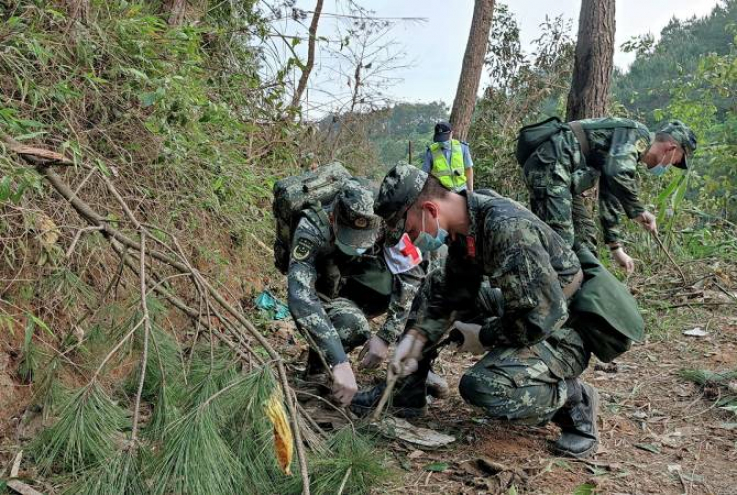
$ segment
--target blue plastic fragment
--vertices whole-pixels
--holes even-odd
[[[255,298],[255,305],[260,309],[265,311],[272,320],[279,320],[286,319],[290,314],[287,306],[271,294],[268,290],[265,290]]]

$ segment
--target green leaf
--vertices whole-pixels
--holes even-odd
[[[449,464],[444,462],[435,462],[425,466],[424,469],[425,471],[436,472],[442,472],[448,469],[449,468]]]
[[[34,315],[30,313],[27,313],[29,317],[33,322],[44,330],[53,338],[55,337],[54,333],[53,333],[43,320],[40,319]]]
[[[595,485],[590,484],[586,483],[587,484],[578,485],[580,486],[576,487],[572,495],[594,495],[595,493]]]
[[[104,175],[108,177],[112,176],[110,171],[103,161],[99,159],[96,160],[96,165],[103,175]]]
[[[141,101],[143,108],[148,107],[153,105],[157,100],[157,96],[155,92],[147,92],[149,93],[144,93],[141,97]]]
[[[10,176],[4,176],[0,182],[0,201],[4,201],[10,198],[11,192],[10,183],[11,185],[11,180]]]
[[[47,134],[47,131],[38,131],[30,133],[29,133],[13,137],[17,141],[21,141],[33,139],[40,136]]]
[[[654,453],[658,454],[661,452],[659,447],[657,445],[644,443],[639,443],[634,445],[636,446],[634,447]]]

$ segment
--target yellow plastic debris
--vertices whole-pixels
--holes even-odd
[[[274,442],[277,460],[282,471],[287,475],[291,475],[290,467],[293,456],[293,434],[283,404],[283,397],[281,392],[277,387],[264,405],[266,414],[273,426],[274,436]]]

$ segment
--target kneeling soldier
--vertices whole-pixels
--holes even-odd
[[[595,262],[593,290],[615,293],[619,304],[615,311],[629,316],[622,321],[584,302],[581,307],[595,315],[579,314],[581,322],[575,324],[568,305],[581,286],[584,276],[578,256],[551,228],[518,203],[493,193],[453,193],[444,188],[437,180],[412,166],[400,165],[390,171],[383,181],[375,210],[386,222],[392,237],[405,233],[422,245],[430,239],[449,243],[449,255],[442,282],[431,288],[429,302],[398,345],[391,364],[396,372],[408,378],[398,386],[394,401],[409,408],[421,406],[417,389],[440,340],[450,325],[451,313],[462,311],[474,311],[485,274],[492,286],[500,288],[503,301],[499,316],[487,317],[481,325],[457,325],[463,334],[462,351],[484,350],[487,354],[464,374],[459,386],[462,397],[496,419],[522,421],[528,424],[542,424],[551,420],[562,428],[562,436],[555,444],[555,451],[564,455],[583,457],[595,453],[598,443],[597,424],[598,395],[593,387],[578,379],[586,368],[592,351],[609,358],[627,348],[631,339],[641,336],[642,322],[633,299],[621,284]],[[603,329],[613,336],[606,349],[594,348],[589,338],[579,330],[590,326],[595,333]],[[369,391],[356,397],[354,404],[369,405],[375,395]]]

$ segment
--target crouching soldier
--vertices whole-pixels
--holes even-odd
[[[583,200],[583,194],[599,183],[599,213],[605,241],[615,261],[629,273],[634,270],[634,262],[624,250],[619,233],[620,218],[623,212],[650,232],[657,232],[656,217],[646,209],[639,200],[636,178],[636,166],[640,161],[650,173],[661,176],[670,165],[683,169],[688,169],[688,158],[693,155],[698,141],[692,130],[680,121],[670,121],[653,135],[642,123],[622,118],[608,118],[590,119],[563,123],[553,118],[540,123],[522,128],[518,137],[517,160],[522,167],[530,195],[531,210],[557,232],[569,245],[582,244],[595,253],[596,244],[595,225]]]
[[[386,358],[390,344],[395,342],[403,331],[414,298],[424,275],[419,265],[420,259],[398,251],[398,247],[384,248],[380,239],[382,220],[373,213],[373,192],[352,179],[343,184],[334,200],[323,207],[304,209],[292,236],[292,247],[288,267],[288,305],[298,328],[310,341],[307,376],[323,373],[326,365],[332,370],[332,396],[342,405],[349,405],[357,389],[354,371],[346,353],[367,342],[361,364],[366,367],[377,367]],[[373,338],[368,320],[386,313],[386,321]],[[448,386],[439,380],[438,393]]]
[[[623,286],[588,253],[582,251],[581,259],[586,262],[586,281],[579,257],[551,228],[518,203],[493,193],[456,193],[448,191],[434,178],[412,166],[400,165],[389,171],[382,184],[375,212],[383,217],[392,236],[406,232],[413,241],[422,238],[445,239],[450,248],[443,279],[433,287],[426,307],[404,335],[393,356],[391,365],[405,380],[397,385],[394,402],[415,408],[420,401],[409,397],[424,395],[413,391],[421,385],[439,341],[450,325],[451,313],[460,311],[473,312],[481,291],[483,276],[488,276],[491,286],[500,288],[502,301],[498,316],[487,317],[480,325],[458,325],[463,338],[462,351],[485,352],[484,356],[464,374],[458,387],[464,400],[481,408],[492,418],[540,425],[552,420],[562,428],[562,434],[553,447],[557,453],[577,457],[588,456],[596,451],[598,443],[597,421],[598,397],[596,390],[578,378],[587,367],[592,350],[598,357],[609,360],[627,349],[632,339],[641,337],[643,324],[634,300]],[[371,406],[375,395],[368,391],[358,395],[353,404]],[[601,300],[607,301],[609,309],[600,307]]]

